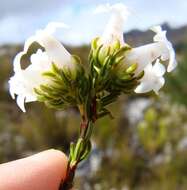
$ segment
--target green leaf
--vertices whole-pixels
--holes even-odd
[[[60,75],[60,70],[53,62],[52,64],[52,72],[58,75]]]
[[[101,112],[98,114],[98,118],[102,118],[103,117],[108,116],[112,119],[114,119],[114,117],[110,111],[108,109],[104,108],[103,108]]]
[[[78,160],[80,157],[80,155],[82,151],[84,140],[81,138],[79,138],[76,145],[75,144],[74,157],[73,156],[74,160]]]
[[[137,68],[138,67],[137,63],[132,64],[130,67],[129,66],[126,70],[126,73],[129,74],[133,73]]]
[[[72,141],[70,144],[70,159],[71,161],[74,156],[75,145]]]
[[[71,55],[72,57],[76,62],[81,64],[81,60],[79,56],[75,55]]]
[[[90,140],[88,141],[87,141],[85,149],[83,154],[81,155],[80,160],[81,161],[86,159],[90,153],[92,148],[92,145]]]
[[[144,75],[144,71],[140,72],[140,74],[135,78],[138,80],[140,80]]]
[[[123,56],[123,54],[127,51],[131,49],[131,47],[129,46],[125,46],[121,47],[117,52],[115,52],[113,56],[115,57],[122,56]]]
[[[100,69],[98,67],[94,66],[94,70],[96,71],[99,76],[100,73]]]
[[[93,39],[91,43],[91,48],[93,49],[97,49],[97,45],[99,38],[98,36],[97,38]]]
[[[42,75],[47,77],[54,78],[57,76],[52,72],[49,71],[47,72],[42,73]]]

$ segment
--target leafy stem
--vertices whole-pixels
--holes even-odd
[[[70,190],[73,186],[73,182],[75,174],[75,172],[79,163],[87,158],[91,151],[91,143],[90,139],[92,134],[93,126],[93,124],[96,120],[96,102],[95,98],[94,98],[90,106],[90,109],[92,117],[90,118],[89,119],[88,114],[85,108],[87,106],[79,106],[79,108],[81,115],[82,118],[80,126],[80,132],[79,137],[76,143],[76,144],[72,142],[70,146],[70,151],[67,169],[66,176],[66,177],[62,183],[59,188],[59,190]]]

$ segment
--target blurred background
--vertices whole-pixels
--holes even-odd
[[[96,123],[92,140],[93,150],[91,155],[87,161],[81,164],[77,173],[76,188],[84,190],[187,190],[187,184],[187,71],[187,0],[159,0],[155,1],[145,0],[120,0],[129,7],[131,14],[124,27],[124,37],[126,42],[135,47],[152,41],[153,33],[147,29],[153,25],[160,24],[168,31],[167,35],[174,45],[179,65],[175,71],[166,77],[166,84],[157,97],[154,93],[143,95],[132,94],[127,96],[123,95],[116,104],[109,106],[113,113],[114,119],[104,118]],[[70,29],[63,30],[57,33],[57,37],[62,41],[70,52],[78,55],[86,62],[90,47],[89,44],[92,38],[102,33],[107,21],[108,15],[93,15],[94,8],[101,3],[115,3],[120,1],[86,0],[4,0],[0,0],[0,163],[24,157],[49,148],[55,148],[60,149],[68,154],[69,143],[77,138],[80,119],[79,113],[73,108],[63,111],[57,111],[47,108],[42,104],[38,103],[26,104],[27,113],[22,113],[16,104],[11,98],[8,91],[8,81],[13,72],[12,62],[14,57],[23,47],[23,42],[38,29],[43,28],[49,21],[62,21],[71,26]]]

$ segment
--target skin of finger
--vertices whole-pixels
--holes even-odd
[[[67,157],[61,152],[60,151],[51,149],[52,150],[45,151],[26,158],[25,158],[0,165],[0,190],[58,190],[59,185],[61,181],[65,177],[66,173],[67,163]]]

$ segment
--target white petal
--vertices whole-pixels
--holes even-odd
[[[43,32],[39,32],[36,36],[36,43],[37,41],[40,45],[44,47],[46,52],[49,57],[50,61],[56,64],[61,67],[67,64],[70,64],[71,60],[71,55],[69,53],[60,42],[51,35],[46,34],[48,33]]]
[[[153,39],[155,42],[161,42],[161,41],[165,42],[167,40],[166,35],[166,31],[161,31],[161,32],[156,34]]]
[[[16,101],[18,105],[23,112],[26,112],[24,104],[25,100],[25,97],[23,95],[19,95],[18,94],[17,99]]]
[[[138,93],[144,93],[148,92],[152,90],[152,83],[148,81],[143,81],[145,82],[142,82],[136,87],[135,92]]]
[[[22,52],[18,53],[14,59],[13,64],[14,68],[14,72],[20,71],[21,69],[21,59],[24,54],[26,54],[31,44],[36,40],[35,37],[36,36],[31,36],[33,37],[28,38],[25,43],[24,46],[24,50]]]
[[[168,66],[167,71],[170,72],[176,68],[177,64],[177,62],[175,56],[175,50],[173,48],[171,43],[169,43],[168,46],[168,48],[170,56],[169,62]]]
[[[9,80],[9,89],[10,93],[12,96],[12,98],[15,98],[15,95],[17,95],[17,103],[22,110],[25,111],[24,105],[24,101],[27,102],[36,101],[37,99],[36,95],[34,91],[34,88],[37,87],[45,82],[45,78],[41,76],[41,70],[34,69],[31,64],[27,69],[16,72],[14,76]]]
[[[124,45],[123,32],[124,31],[123,27],[124,23],[127,18],[129,14],[129,12],[127,8],[124,4],[120,3],[119,3],[112,5],[108,4],[104,5],[101,5],[96,8],[95,13],[108,12],[112,13],[111,14],[111,17],[110,17],[106,27],[103,34],[100,39],[100,43],[106,45],[110,45],[118,40],[119,40],[122,45]]]
[[[26,54],[29,48],[33,42],[37,42],[46,49],[47,53],[49,53],[49,54],[51,61],[56,62],[56,64],[62,64],[70,60],[70,55],[68,52],[61,43],[52,36],[53,33],[55,32],[56,28],[60,27],[67,28],[67,27],[64,23],[52,22],[53,23],[49,23],[45,29],[37,31],[35,35],[27,39],[24,45],[24,50],[18,54],[17,55],[14,60],[14,71],[16,72],[21,70],[21,59],[24,54]]]
[[[45,72],[46,71],[50,70],[52,62],[50,61],[48,56],[46,52],[44,52],[40,49],[38,49],[37,52],[31,55],[30,60],[32,64],[27,67],[27,69],[36,70],[41,73]]]
[[[154,39],[155,42],[161,42],[161,41],[165,42],[167,40],[166,35],[166,31],[163,31],[161,27],[162,26],[155,26],[151,28],[152,31],[156,33],[153,39]]]
[[[130,14],[128,9],[127,6],[126,6],[122,3],[118,3],[111,5],[108,3],[106,4],[105,4],[97,6],[95,10],[94,11],[95,14],[101,13],[112,12],[114,13],[115,11],[117,14],[121,14],[123,18],[123,19],[127,19],[128,15]]]
[[[37,100],[36,96],[27,96],[25,99],[25,101],[26,103],[31,102],[33,102]]]
[[[12,81],[12,76],[8,82],[9,86],[9,92],[13,100],[14,98],[15,100],[15,94],[13,86],[11,85]]]
[[[156,42],[154,43],[153,43],[138,47],[131,50],[127,52],[126,58],[125,60],[125,64],[130,65],[134,63],[137,63],[138,65],[138,69],[137,67],[136,74],[137,74],[144,70],[145,67],[150,63],[151,63],[157,59],[161,54],[163,50],[163,47],[161,43]]]
[[[146,66],[144,70],[144,75],[139,86],[137,86],[137,88],[135,90],[136,93],[144,93],[154,90],[157,94],[159,90],[164,84],[164,78],[159,76],[160,73],[158,74],[157,72],[161,72],[163,75],[163,69],[165,68],[160,68],[163,66],[161,65],[160,64],[158,60],[153,67],[151,63]]]
[[[155,93],[158,94],[158,92],[163,85],[164,85],[165,81],[166,80],[162,77],[151,77],[147,80],[145,80],[140,83],[135,90],[136,93],[144,93],[148,92],[152,90],[154,90]]]
[[[166,70],[163,64],[161,64],[159,59],[157,59],[156,62],[153,67],[154,73],[159,77],[163,76],[166,71]]]
[[[175,58],[173,58],[173,61],[171,58],[167,69],[167,72],[171,72],[172,71],[177,67],[177,62]]]
[[[153,88],[153,89],[156,94],[158,94],[158,91],[163,87],[165,83],[165,79],[162,77],[158,78],[157,79],[154,83]]]
[[[158,33],[160,33],[162,30],[161,26],[159,25],[155,26],[154,26],[150,28],[153,32]]]
[[[150,63],[145,67],[144,71],[144,75],[142,79],[141,78],[141,83],[139,84],[135,90],[136,93],[144,93],[148,92],[152,90],[152,80],[154,80],[154,78],[152,76],[153,68],[152,63]]]
[[[159,42],[163,44],[164,47],[165,45],[165,51],[163,48],[163,51],[161,55],[161,59],[164,60],[162,61],[169,60],[169,64],[168,65],[167,71],[170,72],[177,66],[177,63],[175,57],[175,52],[172,45],[170,41],[169,42],[166,36],[166,31],[163,31],[161,27],[159,26],[155,26],[157,27],[153,27],[152,30],[157,34],[154,37],[154,41],[157,42]]]

